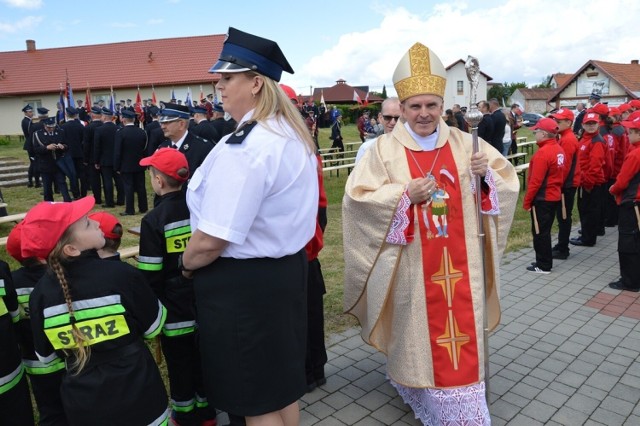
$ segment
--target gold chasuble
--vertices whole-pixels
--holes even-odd
[[[484,380],[482,271],[470,161],[472,153],[471,135],[449,127],[441,120],[438,127],[438,138],[434,151],[423,151],[401,123],[391,133],[381,136],[354,169],[347,182],[343,204],[343,225],[345,268],[344,304],[346,311],[357,317],[362,327],[363,340],[387,354],[387,374],[396,383],[411,388],[447,388],[471,385]],[[489,168],[482,190],[486,242],[484,247],[490,302],[488,308],[491,329],[498,325],[500,312],[498,299],[499,265],[517,201],[519,182],[513,166],[489,144],[481,140],[481,150],[488,154]],[[436,180],[438,187],[429,201],[421,205],[411,205],[405,190],[411,179],[429,177]]]

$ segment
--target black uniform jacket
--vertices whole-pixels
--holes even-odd
[[[66,122],[61,126],[62,130],[64,131],[65,143],[68,147],[69,153],[74,159],[81,158],[83,157],[83,148],[82,146],[84,134],[84,127],[78,119],[74,119]]]
[[[58,170],[56,164],[56,160],[64,155],[65,151],[64,149],[47,150],[47,146],[51,144],[59,144],[64,145],[64,136],[62,131],[58,127],[54,128],[52,134],[43,129],[38,130],[33,136],[33,149],[35,153],[39,170],[41,173],[54,173]]]
[[[141,222],[140,245],[138,261],[138,267],[143,273],[160,300],[167,309],[168,313],[164,331],[166,336],[181,335],[195,330],[195,305],[192,280],[186,280],[178,268],[178,256],[184,252],[187,243],[191,236],[190,215],[186,202],[185,192],[178,190],[159,197],[155,207],[145,215]]]
[[[190,132],[202,138],[214,143],[214,145],[220,140],[221,136],[211,122],[203,120],[197,124],[193,129],[190,129]]]
[[[147,136],[144,130],[134,125],[127,125],[116,132],[115,138],[114,159],[114,169],[123,173],[132,173],[143,172],[145,168],[139,165],[139,161],[147,155]]]
[[[200,137],[188,132],[179,150],[184,153],[187,159],[189,167],[190,176],[193,176],[194,172],[202,163],[208,154],[214,146],[214,143],[208,141]],[[166,139],[159,147],[170,147],[172,142]]]
[[[100,120],[93,120],[84,128],[83,139],[83,162],[86,164],[94,164],[94,144],[95,130],[104,123]]]
[[[94,163],[98,164],[105,167],[113,167],[114,163],[115,143],[115,136],[118,128],[114,122],[106,122],[95,130],[94,139]]]

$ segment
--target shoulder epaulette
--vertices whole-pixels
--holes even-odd
[[[248,135],[257,124],[257,121],[253,121],[247,123],[239,129],[233,133],[231,135],[226,141],[227,144],[241,144]]]

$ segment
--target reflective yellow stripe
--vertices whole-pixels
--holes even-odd
[[[4,302],[4,299],[0,298],[0,316],[2,316],[8,313],[8,310]]]
[[[187,244],[191,236],[191,232],[186,233],[169,237],[166,237],[166,247],[167,253],[179,253],[184,252]]]
[[[76,325],[86,339],[86,345],[92,345],[101,342],[115,339],[130,333],[126,320],[123,315],[112,315],[106,317],[78,322]],[[63,326],[45,329],[45,333],[55,350],[72,348],[76,348],[77,345],[73,337],[71,324]]]
[[[5,393],[10,390],[17,385],[23,376],[24,372],[24,366],[20,363],[16,369],[4,377],[0,377],[0,395]]]
[[[59,358],[50,363],[47,363],[39,361],[33,360],[23,360],[26,370],[29,375],[43,375],[53,373],[61,370],[65,368],[65,364],[63,360]]]

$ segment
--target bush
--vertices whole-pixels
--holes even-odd
[[[6,146],[10,144],[10,139],[7,137],[0,137],[0,146]]]

